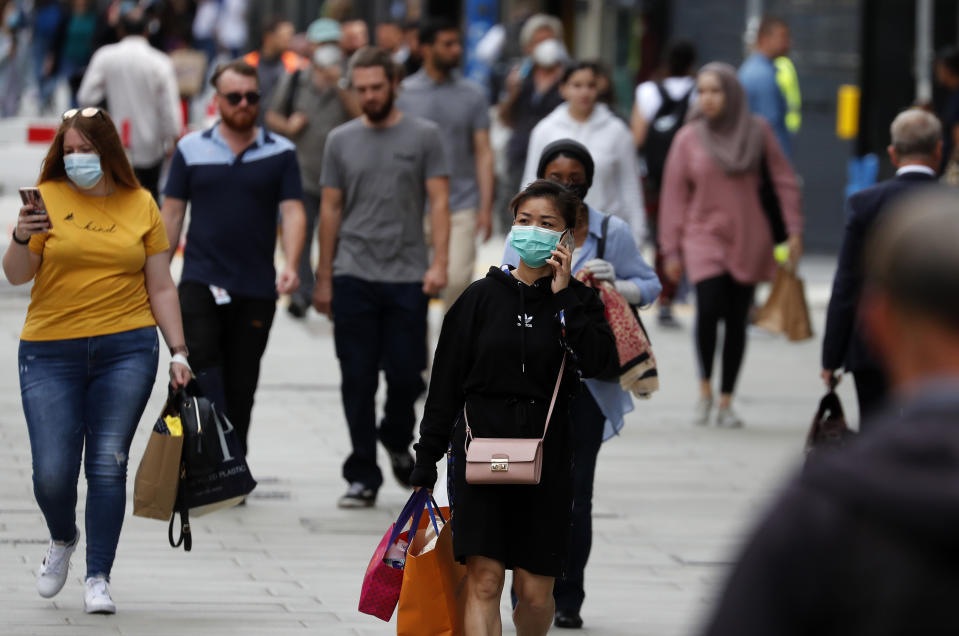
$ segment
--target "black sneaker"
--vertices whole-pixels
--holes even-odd
[[[415,463],[413,456],[407,451],[394,451],[387,449],[389,455],[394,476],[401,485],[407,488],[413,488],[410,479]]]
[[[570,629],[581,629],[583,625],[583,621],[578,612],[567,610],[559,610],[555,612],[554,623],[555,627]]]
[[[346,493],[339,499],[337,504],[339,508],[349,509],[358,508],[367,508],[372,507],[375,503],[377,492],[360,482],[352,482]]]
[[[294,318],[299,319],[305,318],[308,308],[309,307],[296,301],[291,299],[287,309],[288,313]]]

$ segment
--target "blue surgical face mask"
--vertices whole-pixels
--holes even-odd
[[[64,168],[69,179],[78,187],[82,189],[89,189],[95,186],[103,176],[99,155],[91,153],[73,153],[64,156]]]
[[[552,256],[551,252],[556,249],[563,232],[535,226],[527,225],[525,226],[513,226],[510,236],[510,244],[517,253],[522,261],[532,268],[539,268],[546,264],[546,260]]]

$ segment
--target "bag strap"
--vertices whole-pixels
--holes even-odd
[[[596,258],[600,259],[604,259],[606,242],[608,233],[608,228],[610,221],[610,215],[605,215],[601,224],[601,233],[597,245],[597,253]]]
[[[168,530],[168,540],[172,548],[177,548],[182,544],[186,553],[192,550],[192,536],[189,518],[189,509],[185,504],[182,495],[178,487],[174,510],[169,523]],[[175,540],[173,534],[177,513],[180,513],[180,534],[179,539]],[[181,461],[180,474],[181,479],[185,473],[185,469]]]
[[[557,378],[549,407],[543,434],[539,441],[543,441],[545,438],[557,398],[566,363],[567,355],[564,350],[561,366]],[[464,441],[464,451],[468,450],[467,442],[473,439],[468,420],[466,405],[464,405],[463,411],[466,430],[466,438]]]

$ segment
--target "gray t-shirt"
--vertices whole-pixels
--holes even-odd
[[[347,275],[378,282],[415,282],[421,280],[428,267],[427,252],[423,229],[423,212],[426,202],[426,179],[450,175],[437,125],[431,122],[405,114],[396,124],[387,128],[367,127],[360,117],[336,128],[329,134],[324,154],[321,180],[322,186],[339,189],[343,192],[343,209],[333,270],[335,275]]]
[[[452,212],[478,207],[479,202],[479,191],[476,176],[475,151],[473,134],[478,130],[489,130],[490,124],[487,99],[478,85],[454,72],[448,81],[439,84],[422,69],[403,81],[396,106],[403,112],[421,117],[437,124],[441,130],[444,147],[451,169],[449,205]]]
[[[270,109],[285,117],[295,112],[301,112],[308,117],[309,122],[295,138],[290,138],[295,144],[301,172],[301,178],[304,190],[317,196],[321,193],[320,181],[324,149],[328,135],[333,129],[349,120],[350,116],[340,97],[338,88],[317,89],[311,77],[311,69],[303,69],[282,79],[270,105]],[[293,98],[291,113],[287,111],[290,104],[289,95],[295,77],[298,85]]]

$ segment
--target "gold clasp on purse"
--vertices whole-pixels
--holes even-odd
[[[495,458],[490,460],[491,470],[493,472],[507,472],[509,469],[509,458]]]

